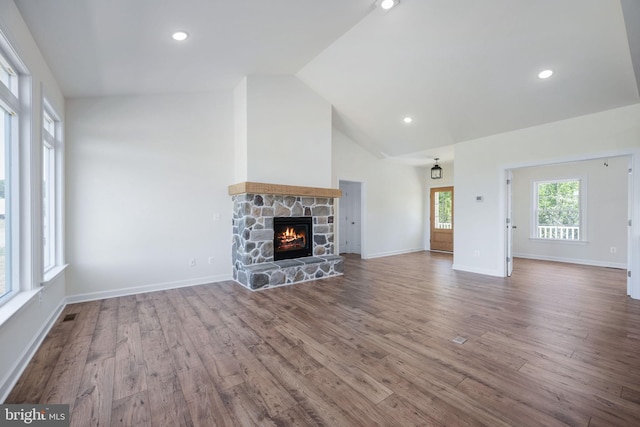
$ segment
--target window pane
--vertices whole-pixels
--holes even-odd
[[[576,180],[571,181],[560,181],[541,183],[537,183],[537,237],[541,238],[571,240],[580,240],[581,211],[580,202],[580,181]]]
[[[8,213],[6,199],[8,187],[7,177],[8,175],[8,166],[10,138],[10,127],[11,116],[6,110],[0,107],[0,298],[11,290],[9,278],[8,245],[8,233],[7,229],[8,219]]]
[[[43,117],[43,125],[44,131],[52,137],[55,137],[55,122],[49,114],[45,111],[44,110]]]
[[[18,96],[17,85],[17,77],[15,73],[11,67],[7,63],[7,62],[1,54],[0,56],[0,82],[12,92],[16,96]]]
[[[436,229],[452,229],[452,191],[439,191],[435,193],[435,207],[436,205],[435,214],[435,221],[434,225]]]
[[[54,203],[55,199],[54,167],[54,149],[45,143],[43,146],[43,183],[42,187],[43,201],[43,260],[44,272],[53,267],[55,262],[55,207]]]

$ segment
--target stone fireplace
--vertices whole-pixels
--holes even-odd
[[[314,280],[343,274],[343,258],[335,254],[334,231],[334,221],[335,199],[341,195],[340,190],[308,187],[300,187],[246,182],[228,187],[233,201],[233,234],[232,251],[234,280],[253,290]]]

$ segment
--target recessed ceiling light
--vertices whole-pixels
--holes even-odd
[[[404,123],[408,124],[412,122],[414,120],[410,117],[404,117],[403,120]]]
[[[544,70],[539,73],[538,76],[541,79],[546,79],[552,76],[554,72],[552,70],[548,69],[546,70]]]
[[[380,7],[385,10],[388,10],[392,8],[397,5],[399,1],[397,0],[382,0],[380,3]]]
[[[188,38],[188,34],[186,32],[182,31],[177,31],[172,34],[172,38],[177,41],[182,41],[187,39]]]

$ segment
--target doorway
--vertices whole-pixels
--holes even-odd
[[[431,188],[430,193],[430,250],[437,251],[453,252],[454,195],[454,188],[450,186],[448,187]]]
[[[630,269],[632,265],[632,240],[631,227],[633,191],[632,171],[632,157],[628,155],[618,155],[605,158],[582,159],[557,163],[528,165],[505,170],[506,184],[506,275],[510,276],[514,267],[513,260],[523,258],[597,266],[620,269]],[[630,277],[627,284],[627,293],[631,293],[631,282]]]
[[[342,192],[342,197],[340,198],[338,212],[338,223],[339,245],[338,249],[340,254],[362,254],[362,182],[344,181],[339,182],[339,187]]]

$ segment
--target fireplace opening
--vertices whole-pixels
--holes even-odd
[[[312,231],[312,217],[274,217],[274,260],[280,260],[312,256],[312,242],[313,238]]]

